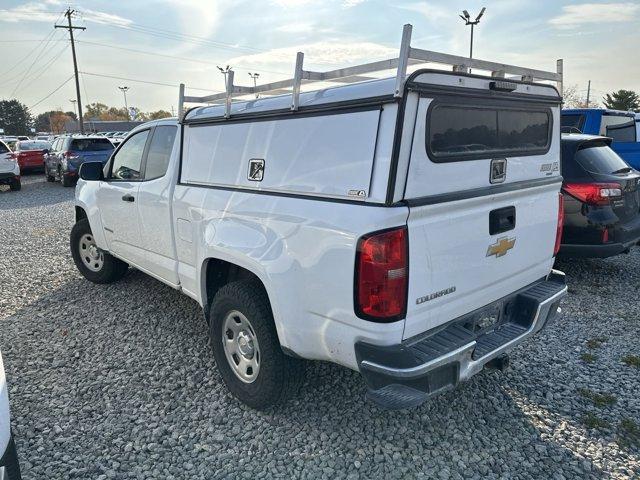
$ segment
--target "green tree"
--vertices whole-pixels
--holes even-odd
[[[28,108],[17,100],[13,99],[14,100],[4,100],[0,101],[0,128],[3,128],[6,135],[26,135],[30,134],[30,127],[32,123],[32,118]]]
[[[622,89],[605,95],[604,103],[607,108],[626,111],[633,111],[640,110],[640,97],[636,92]]]

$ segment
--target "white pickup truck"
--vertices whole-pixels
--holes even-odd
[[[468,378],[487,366],[505,366],[507,351],[554,320],[566,290],[563,274],[552,269],[561,231],[559,93],[552,85],[525,80],[465,73],[458,71],[418,70],[406,77],[372,80],[302,93],[290,94],[231,102],[234,92],[246,93],[250,87],[235,90],[230,78],[226,105],[196,107],[175,120],[154,121],[135,128],[117,149],[104,169],[101,163],[84,163],[76,192],[76,222],[71,234],[71,249],[76,266],[87,279],[97,283],[115,282],[131,265],[193,298],[204,308],[218,370],[230,391],[249,406],[263,408],[288,398],[303,377],[303,359],[332,361],[360,372],[368,385],[367,398],[387,408],[412,407]]]

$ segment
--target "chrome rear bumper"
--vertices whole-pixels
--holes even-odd
[[[548,277],[492,304],[448,323],[445,327],[406,341],[399,345],[381,347],[363,343],[356,344],[356,354],[360,371],[368,385],[367,398],[382,406],[393,409],[417,406],[436,393],[453,388],[461,381],[465,381],[483,369],[488,362],[501,356],[558,318],[561,313],[559,303],[567,291],[563,272],[553,271]],[[492,309],[498,312],[496,324],[488,330],[478,331],[473,328],[475,318],[488,310]]]

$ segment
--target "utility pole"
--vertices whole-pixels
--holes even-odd
[[[127,116],[129,116],[129,109],[128,107],[126,93],[129,89],[129,87],[127,86],[118,86],[118,89],[121,90],[124,96],[124,100],[126,112],[127,112]]]
[[[80,92],[79,78],[74,39],[73,30],[86,30],[86,27],[72,26],[72,15],[76,12],[69,7],[65,13],[68,21],[68,26],[60,25],[55,25],[55,28],[62,28],[67,29],[70,35],[74,71],[76,88],[76,93],[78,108],[78,114],[80,133],[84,135],[84,129],[82,107]]]
[[[591,80],[588,81],[588,86],[586,100],[586,108],[590,107],[589,106],[590,98],[590,92]]]

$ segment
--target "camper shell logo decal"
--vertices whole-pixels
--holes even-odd
[[[253,181],[262,181],[264,176],[265,163],[264,159],[250,159],[249,161],[248,176],[248,180]]]

